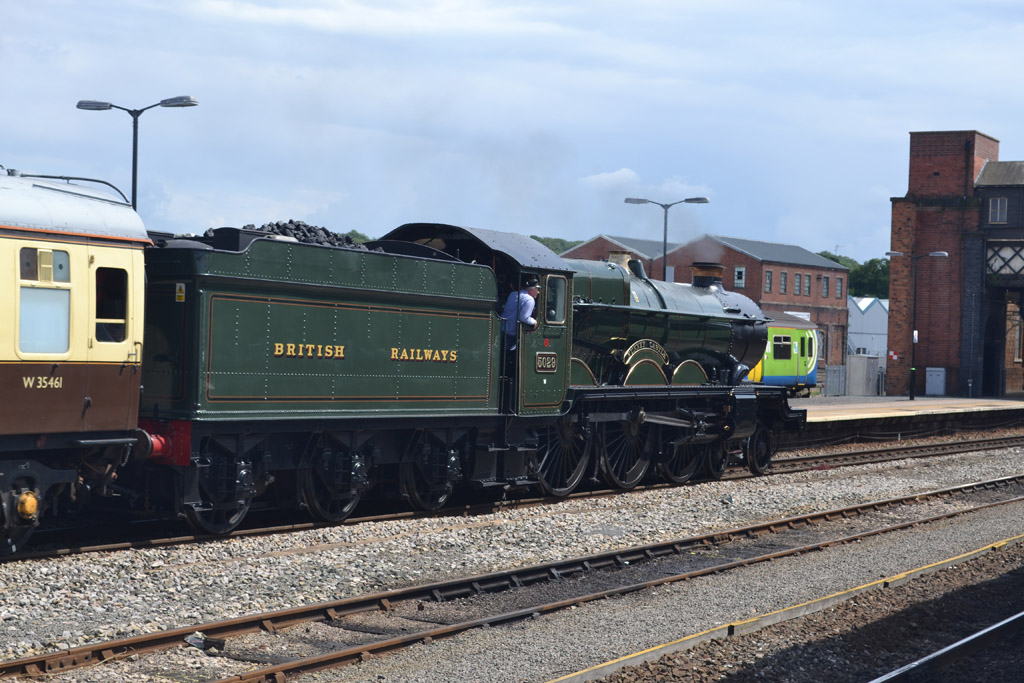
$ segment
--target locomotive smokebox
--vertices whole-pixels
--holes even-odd
[[[714,286],[721,287],[724,269],[724,265],[720,263],[708,262],[695,262],[691,265],[692,275],[692,285],[695,287],[708,288]]]

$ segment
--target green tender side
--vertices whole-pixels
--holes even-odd
[[[142,411],[145,416],[162,418],[193,417],[210,419],[435,415],[496,413],[499,330],[495,312],[496,286],[492,272],[483,266],[258,239],[244,253],[174,248],[151,249],[147,254],[149,285]]]

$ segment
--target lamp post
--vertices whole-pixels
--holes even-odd
[[[180,96],[162,100],[155,104],[139,109],[130,109],[113,104],[109,102],[89,100],[81,100],[76,105],[78,109],[95,111],[117,109],[127,112],[133,118],[133,143],[132,166],[132,198],[131,202],[133,209],[137,209],[137,167],[138,145],[138,118],[144,111],[156,107],[167,107],[176,108],[197,106],[199,102],[192,96]]]
[[[666,204],[642,198],[626,198],[624,203],[635,204],[654,204],[663,208],[664,212],[663,253],[662,257],[663,275],[663,281],[667,281],[667,267],[666,263],[667,253],[667,237],[668,215],[669,209],[673,206],[680,203],[706,204],[710,202],[708,197],[692,197],[686,199]]]
[[[918,260],[925,257],[929,257],[948,258],[948,252],[944,251],[935,251],[915,256],[906,254],[898,251],[890,251],[885,253],[888,256],[908,256],[911,260],[911,297],[912,319],[912,341],[910,353],[910,369],[909,400],[915,400],[915,380],[916,376],[915,357],[916,345],[918,341],[918,336],[916,326],[916,273]]]

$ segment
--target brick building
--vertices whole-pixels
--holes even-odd
[[[750,240],[706,235],[686,244],[669,244],[666,261],[669,281],[688,282],[692,262],[713,261],[725,265],[724,287],[744,294],[759,304],[766,313],[785,312],[813,321],[820,330],[822,361],[829,365],[839,365],[845,361],[848,312],[846,299],[848,275],[846,267],[797,246]],[[564,257],[596,260],[607,259],[612,252],[624,251],[643,262],[648,275],[660,279],[662,268],[662,242],[604,235],[599,235],[563,253]]]
[[[661,279],[662,269],[661,263],[663,247],[663,240],[648,240],[600,234],[562,253],[562,257],[590,260],[607,260],[610,254],[617,252],[626,252],[630,254],[630,258],[637,259],[643,263],[648,276],[654,279]],[[673,281],[689,281],[689,275],[688,271],[678,280],[673,277],[666,278]],[[668,243],[669,254],[682,245]],[[673,275],[673,263],[668,264],[669,276]]]
[[[891,249],[902,254],[891,256],[889,346],[897,358],[888,362],[886,384],[889,394],[900,395],[909,393],[912,329],[917,328],[915,393],[923,393],[928,367],[945,373],[944,393],[968,396],[997,396],[1022,389],[1020,314],[1020,300],[1024,285],[1024,162],[998,162],[999,141],[977,131],[911,132],[908,191],[905,197],[892,197]],[[929,253],[948,252],[948,258],[930,257]]]

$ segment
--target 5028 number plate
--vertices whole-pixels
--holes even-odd
[[[545,352],[540,352],[536,354],[536,371],[539,373],[553,373],[557,371],[558,363],[558,358],[555,353]]]

